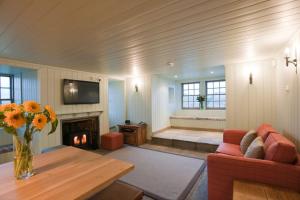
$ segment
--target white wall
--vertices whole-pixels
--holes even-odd
[[[127,104],[126,108],[127,110],[126,119],[130,120],[134,123],[138,123],[142,121],[147,123],[147,139],[151,139],[152,133],[152,128],[151,107],[151,77],[152,76],[149,75],[145,76],[141,76],[134,78],[130,78],[126,79],[126,94]],[[137,84],[139,89],[137,93],[134,87],[136,83]]]
[[[126,102],[125,95],[125,85],[124,81],[120,80],[109,80],[108,85],[109,103],[109,126],[111,127],[124,123],[125,119],[125,115],[126,111],[125,112],[126,107],[125,102]]]
[[[21,67],[25,68],[36,69],[38,73],[38,101],[43,105],[49,104],[53,107],[58,115],[58,120],[62,119],[79,117],[90,116],[95,116],[95,115],[100,117],[100,135],[109,132],[108,113],[108,78],[104,75],[79,71],[72,70],[63,68],[58,68],[50,66],[43,65],[24,62],[14,60],[4,59],[0,59],[0,63],[3,64]],[[98,81],[98,79],[101,79],[100,90],[100,104],[86,105],[63,105],[62,100],[62,79],[66,79],[71,79],[93,81]],[[34,148],[35,152],[40,152],[40,150],[46,147],[55,146],[61,144],[61,125],[59,124],[57,131],[53,134],[49,136],[44,133],[37,134],[38,139],[34,139]],[[31,99],[31,96],[27,97]]]
[[[175,81],[160,77],[159,75],[154,75],[152,78],[152,132],[155,132],[160,130],[171,126],[170,121],[170,116],[174,114],[176,110],[176,106],[175,95],[173,101],[169,99],[169,88],[173,88],[175,91]],[[176,94],[176,90],[175,93],[173,94]]]
[[[219,77],[201,78],[192,79],[180,80],[176,81],[176,98],[177,106],[176,115],[180,116],[184,116],[203,117],[208,117],[225,118],[226,112],[226,110],[209,110],[191,109],[193,110],[187,109],[182,109],[182,83],[195,82],[200,82],[200,95],[206,95],[206,81],[213,80],[223,80],[225,79],[224,75],[223,77]],[[204,102],[204,106],[205,108],[205,104]]]
[[[262,123],[268,123],[275,124],[276,120],[276,93],[275,86],[276,82],[274,61],[270,59],[270,60],[255,61],[242,63],[230,64],[225,65],[226,78],[227,84],[227,113],[226,111],[227,128],[252,129],[258,127]],[[251,71],[253,74],[253,85],[249,85],[249,75]]]
[[[280,131],[297,145],[299,152],[300,150],[300,96],[299,98],[300,90],[300,82],[299,84],[300,68],[299,64],[300,56],[300,32],[297,32],[291,39],[283,48],[279,50],[278,55],[276,58],[277,61],[276,74],[277,83],[276,86],[277,111],[275,127]],[[295,73],[295,67],[291,64],[286,68],[284,56],[285,57],[284,51],[287,46],[290,50],[290,55],[292,59],[297,57],[298,61],[298,74]],[[297,50],[297,56],[295,54],[296,48]]]

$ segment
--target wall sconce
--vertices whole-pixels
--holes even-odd
[[[291,60],[289,56],[289,50],[290,49],[286,48],[285,53],[286,57],[285,55],[286,65],[287,68],[289,65],[289,63],[293,64],[296,69],[296,75],[297,73],[297,58],[295,58]],[[296,55],[297,57],[297,52]]]
[[[135,91],[136,92],[138,92],[139,89],[137,84],[134,85]]]
[[[249,75],[249,84],[252,85],[253,83],[253,76],[252,71]]]

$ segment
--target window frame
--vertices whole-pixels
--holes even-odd
[[[0,77],[9,77],[10,79],[10,99],[2,99],[1,97],[1,93],[0,96],[0,104],[2,104],[2,101],[11,101],[11,103],[14,103],[15,99],[14,98],[14,76],[10,74],[6,74],[0,73]],[[0,82],[0,91],[1,89],[1,88],[5,88],[7,87],[2,87],[1,84]]]
[[[199,107],[195,107],[191,108],[187,107],[183,107],[183,101],[184,103],[183,98],[185,96],[200,96],[200,89],[201,85],[200,81],[196,81],[192,82],[187,82],[181,83],[181,109],[184,110],[196,110],[200,109],[200,104],[199,102]],[[184,85],[187,84],[195,84],[198,83],[199,85],[199,95],[184,95]]]
[[[215,80],[209,80],[205,81],[205,86],[206,100],[205,102],[206,110],[226,110],[227,104],[227,87],[226,80],[224,79],[217,80],[219,79]],[[207,88],[208,83],[213,82],[222,82],[224,81],[226,85],[225,86],[225,91],[226,89],[225,94],[226,100],[225,104],[226,102],[224,109],[223,107],[215,108],[208,107],[207,103],[208,103],[207,99],[208,93],[207,94],[208,86]],[[219,102],[219,103],[221,102],[220,99],[219,97]],[[221,94],[219,94],[219,96],[220,97]],[[220,87],[219,88],[220,90]]]

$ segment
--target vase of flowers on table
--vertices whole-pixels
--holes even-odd
[[[34,101],[27,101],[22,104],[15,104],[15,103],[0,105],[0,128],[3,128],[4,132],[13,136],[15,157],[14,160],[14,172],[16,179],[25,179],[30,177],[34,174],[33,171],[33,167],[32,163],[33,159],[32,146],[32,141],[34,134],[41,132],[45,128],[47,124],[51,124],[51,128],[48,134],[55,132],[58,122],[56,115],[52,108],[48,105],[43,108],[39,104]]]
[[[200,108],[203,109],[204,109],[204,103],[206,99],[205,95],[201,95],[197,97],[197,101],[200,102]]]

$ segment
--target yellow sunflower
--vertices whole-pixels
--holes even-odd
[[[8,103],[10,104],[5,104],[1,105],[0,110],[0,112],[9,111],[16,110],[20,110],[19,104],[18,106],[16,103]]]
[[[45,126],[47,123],[47,117],[43,114],[39,114],[35,115],[35,116],[32,122],[33,126],[39,130],[42,130]]]
[[[41,108],[39,104],[34,101],[27,101],[23,103],[24,109],[26,112],[33,113],[37,113],[41,111]]]
[[[4,122],[8,123],[7,124],[7,125],[13,127],[17,129],[18,128],[22,127],[25,123],[26,122],[25,119],[22,114],[19,110],[13,110],[15,111],[11,111],[5,112],[4,117],[5,115]]]
[[[54,122],[56,119],[56,114],[52,108],[48,105],[47,106],[46,104],[45,109],[48,111],[51,122]]]

